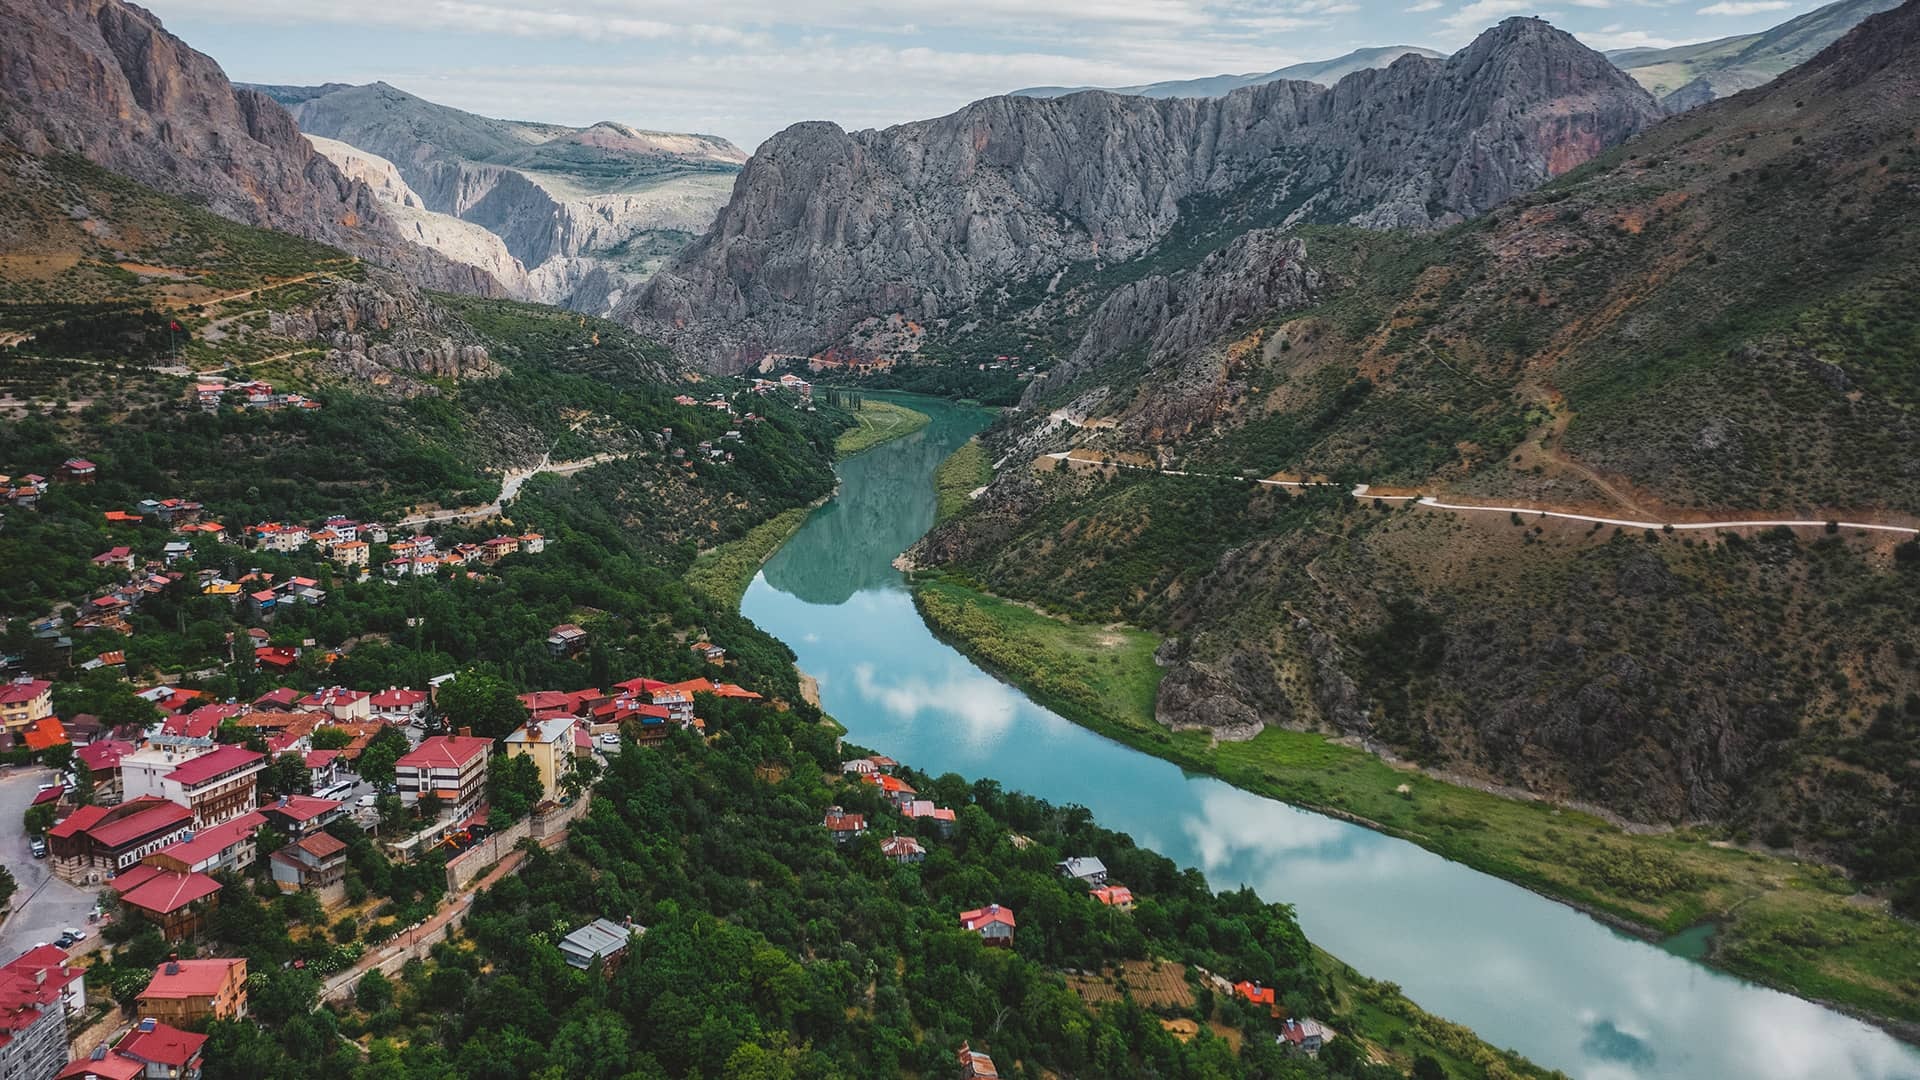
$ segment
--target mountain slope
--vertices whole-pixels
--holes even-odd
[[[715,225],[621,310],[626,318],[711,366],[732,370],[768,352],[807,352],[836,342],[864,319],[894,315],[919,325],[962,313],[992,287],[1038,279],[1081,263],[1111,264],[1138,257],[1174,230],[1190,200],[1234,198],[1259,205],[1264,216],[1422,228],[1463,219],[1586,161],[1658,116],[1654,101],[1602,57],[1539,20],[1510,19],[1446,61],[1407,56],[1385,71],[1359,71],[1331,89],[1304,82],[1274,82],[1214,99],[1151,99],[1091,93],[1058,99],[991,98],[939,119],[852,134],[825,122],[797,125],[767,141],[748,164]]]
[[[992,451],[1019,463],[1048,450],[1226,476],[1325,476],[1390,497],[1416,491],[1481,505],[1549,507],[1650,522],[1769,518],[1920,521],[1920,377],[1920,258],[1920,2],[1872,18],[1809,63],[1762,89],[1670,119],[1576,173],[1446,234],[1415,236],[1316,228],[1238,260],[1118,291],[1092,320],[1072,383],[1044,386]],[[1919,911],[1920,669],[1905,638],[1920,609],[1920,547],[1884,533],[1746,528],[1667,535],[1510,514],[1453,514],[1389,502],[1048,462],[1006,469],[969,512],[935,530],[914,555],[999,591],[1099,623],[1124,618],[1171,633],[1158,709],[1163,723],[1243,736],[1265,724],[1343,732],[1474,778],[1602,805],[1638,820],[1714,824],[1731,834],[1835,857]],[[1292,281],[1261,310],[1221,303],[1249,281]],[[1910,1013],[1920,1001],[1907,986],[1876,1008]],[[1047,415],[1061,405],[1088,427],[1070,428]]]
[[[380,82],[363,86],[257,87],[288,107],[304,132],[336,141],[390,162],[417,197],[420,210],[451,216],[494,233],[524,270],[511,282],[516,295],[596,312],[606,310],[624,291],[645,280],[668,255],[710,225],[746,155],[724,140],[708,136],[642,131],[607,121],[584,129],[489,118],[430,102]],[[457,229],[410,220],[456,258],[475,254],[472,242]],[[494,265],[498,256],[487,252],[481,265]]]
[[[1387,67],[1402,56],[1412,54],[1440,60],[1444,54],[1417,46],[1366,47],[1329,60],[1303,62],[1264,73],[1228,75],[1118,87],[1034,87],[1011,91],[1013,96],[1048,98],[1095,90],[1124,95],[1158,98],[1194,97],[1198,98],[1219,97],[1245,87],[1286,80],[1307,81],[1330,87],[1352,72]]]
[[[261,93],[233,87],[215,63],[166,32],[151,14],[118,0],[0,0],[0,139],[38,154],[51,150],[75,153],[164,192],[204,202],[213,211],[231,219],[303,235],[405,270],[412,278],[441,287],[498,295],[500,286],[485,274],[400,240],[366,188],[350,181],[302,140],[287,112]]]
[[[1840,0],[1765,31],[1666,49],[1635,49],[1609,52],[1608,56],[1676,112],[1759,85],[1808,60],[1871,15],[1898,6],[1898,0]]]

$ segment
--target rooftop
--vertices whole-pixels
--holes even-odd
[[[246,959],[193,959],[168,961],[158,968],[144,991],[140,994],[140,998],[180,999],[215,995],[226,985],[234,968],[244,969]]]
[[[397,760],[396,767],[420,769],[445,768],[460,769],[477,755],[484,756],[490,750],[491,740],[470,736],[434,736],[425,740],[415,749]]]
[[[221,884],[205,873],[169,871],[137,866],[116,877],[111,884],[120,892],[122,901],[130,906],[158,914],[167,914],[221,891]],[[154,871],[150,874],[135,874],[142,869]],[[121,884],[128,878],[135,879],[132,885]]]
[[[233,772],[264,764],[266,755],[235,745],[227,745],[188,761],[167,775],[167,779],[186,786],[198,785]]]

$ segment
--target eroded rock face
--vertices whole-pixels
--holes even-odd
[[[1294,208],[1294,216],[1382,227],[1433,227],[1469,217],[1580,164],[1659,118],[1659,104],[1602,57],[1537,19],[1510,19],[1446,61],[1409,55],[1385,69],[1357,72],[1330,89],[1303,82],[1273,82],[1214,99],[1151,99],[1090,93],[1049,100],[1009,97],[984,100],[944,118],[851,134],[830,123],[799,124],[767,141],[748,164],[714,226],[624,307],[625,317],[713,367],[732,370],[768,351],[803,352],[832,341],[865,316],[893,313],[928,322],[968,305],[992,284],[1038,276],[1077,261],[1132,259],[1169,233],[1190,197],[1259,189],[1270,205]]]
[[[409,394],[422,388],[404,376],[419,375],[452,378],[487,377],[497,372],[489,354],[465,326],[397,280],[374,283],[343,283],[320,300],[297,308],[271,311],[268,332],[280,337],[325,344],[327,366],[338,373]]]
[[[150,12],[118,0],[0,0],[0,136],[32,153],[71,152],[165,193],[199,202],[225,217],[326,242],[404,272],[422,285],[497,296],[502,289],[483,270],[455,263],[401,240],[366,186],[350,180],[302,139],[289,113],[261,92],[233,87],[216,63],[167,32]]]

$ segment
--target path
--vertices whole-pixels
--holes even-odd
[[[500,498],[492,503],[479,506],[429,512],[407,516],[399,520],[399,527],[420,527],[428,524],[461,520],[483,519],[501,514],[507,505],[514,500],[525,483],[534,476],[542,474],[569,475],[600,464],[627,458],[630,454],[609,452],[569,462],[551,463],[550,454],[532,468],[511,470],[503,477]]]
[[[330,267],[278,281],[208,297],[188,298],[170,298],[170,307],[181,308],[193,306],[208,306],[225,303],[234,300],[251,298],[259,293],[270,291],[322,277],[335,275],[359,263],[359,259],[355,255],[345,267]]]
[[[1385,501],[1412,502],[1430,508],[1458,512],[1477,512],[1535,516],[1649,530],[1707,530],[1741,528],[1823,528],[1830,524],[1843,528],[1882,532],[1908,536],[1920,536],[1920,528],[1880,523],[1799,519],[1750,519],[1689,522],[1624,519],[1545,509],[1537,506],[1500,506],[1442,502],[1433,495],[1369,495],[1370,485],[1360,483],[1350,490],[1351,495]],[[1185,476],[1252,483],[1260,485],[1296,488],[1338,488],[1337,484],[1249,478],[1227,474],[1189,472],[1093,458],[1073,458],[1070,451],[1058,451],[1043,455],[1047,459],[1080,461],[1088,464],[1161,473],[1170,476]]]
[[[0,959],[11,959],[35,945],[54,941],[66,927],[83,928],[90,936],[76,952],[97,946],[99,926],[86,921],[95,904],[98,892],[75,886],[51,874],[50,860],[31,858],[28,837],[20,826],[25,811],[39,791],[39,785],[56,779],[52,770],[36,767],[10,770],[0,780],[0,833],[0,859],[16,880],[17,890],[12,898],[11,911],[0,925]]]
[[[364,955],[351,968],[331,976],[322,984],[321,1000],[333,999],[351,991],[365,974],[403,955],[411,954],[417,943],[435,943],[464,921],[477,895],[508,875],[517,872],[525,857],[525,851],[516,849],[505,857],[467,890],[445,902],[440,909],[426,920],[399,933],[386,944]]]

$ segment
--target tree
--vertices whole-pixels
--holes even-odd
[[[394,1001],[395,993],[391,981],[380,971],[376,969],[364,975],[355,987],[355,1003],[361,1010],[370,1014],[377,1013],[391,1007]]]
[[[356,771],[363,780],[384,787],[393,784],[395,773],[395,762],[409,751],[409,744],[404,733],[397,728],[389,726],[381,729],[362,751],[356,762]]]
[[[1426,1054],[1420,1054],[1415,1058],[1411,1073],[1412,1080],[1449,1080],[1448,1075],[1443,1065],[1433,1056]]]
[[[56,806],[52,803],[45,803],[28,808],[24,816],[24,830],[33,836],[43,836],[55,823]]]
[[[469,727],[475,735],[493,739],[503,738],[525,720],[527,713],[510,684],[489,673],[469,668],[441,687],[436,697],[436,708],[451,728]]]
[[[264,792],[272,796],[309,794],[311,790],[311,773],[306,767],[302,754],[288,751],[277,756],[259,778],[259,785]]]
[[[537,765],[529,754],[494,761],[490,767],[488,779],[491,824],[498,828],[503,828],[525,817],[542,798],[543,788]]]
[[[353,741],[353,735],[344,729],[332,726],[320,726],[311,734],[310,740],[315,750],[333,750],[344,749]]]

